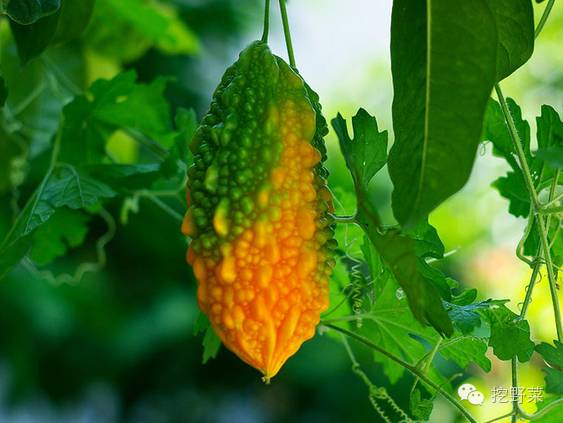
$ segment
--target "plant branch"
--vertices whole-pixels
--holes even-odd
[[[288,17],[286,7],[286,0],[279,0],[279,3],[281,14],[285,38],[290,66],[293,68],[296,68],[295,60],[290,31]]]
[[[438,392],[448,401],[459,410],[468,421],[472,423],[477,423],[477,420],[463,406],[454,396],[450,394],[424,374],[421,370],[398,357],[377,345],[362,336],[355,333],[347,329],[330,324],[324,323],[323,327],[330,329],[345,335],[377,351],[396,363],[403,367],[415,376]]]

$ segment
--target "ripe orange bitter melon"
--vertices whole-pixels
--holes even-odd
[[[227,70],[214,94],[210,108],[189,146],[194,154],[194,163],[188,172],[188,209],[182,227],[184,233],[192,238],[187,257],[198,281],[198,302],[225,346],[247,363],[261,371],[267,381],[275,375],[288,358],[294,354],[306,340],[313,336],[322,311],[328,307],[328,280],[335,264],[333,252],[336,246],[331,216],[332,199],[326,184],[327,172],[323,165],[326,155],[323,137],[328,131],[316,95],[290,66],[271,52],[265,43],[258,40],[242,51],[238,60]]]

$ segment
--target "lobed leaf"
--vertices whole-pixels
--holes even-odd
[[[37,228],[33,236],[33,245],[30,255],[34,262],[40,266],[48,264],[58,257],[65,256],[67,249],[80,246],[85,240],[88,230],[87,224],[90,218],[87,214],[78,211],[65,208],[61,208],[56,210],[52,217],[44,224]]]
[[[555,339],[553,346],[547,343],[542,343],[536,346],[536,350],[543,358],[548,366],[543,369],[546,374],[545,378],[546,382],[546,392],[559,395],[563,395],[563,344]]]

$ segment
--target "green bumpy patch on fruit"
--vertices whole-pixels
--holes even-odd
[[[245,361],[260,370],[268,379],[276,374],[287,359],[296,352],[303,342],[313,336],[322,311],[328,306],[328,280],[335,264],[333,251],[336,247],[331,217],[332,199],[326,184],[327,172],[323,165],[326,155],[323,138],[328,131],[317,96],[282,59],[273,55],[266,44],[257,40],[243,51],[238,61],[227,70],[214,94],[210,109],[196,133],[191,146],[195,162],[188,172],[188,208],[183,226],[183,232],[193,238],[187,255],[198,281],[198,301],[223,343]]]

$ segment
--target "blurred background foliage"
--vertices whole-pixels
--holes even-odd
[[[379,421],[368,403],[366,388],[350,371],[351,363],[342,346],[326,336],[316,336],[292,358],[270,387],[264,385],[255,371],[222,348],[217,358],[202,365],[202,338],[192,334],[198,311],[195,299],[195,280],[184,258],[186,245],[175,216],[186,207],[178,197],[158,201],[136,193],[84,211],[61,209],[36,233],[33,251],[0,284],[0,422],[300,422]],[[90,22],[78,39],[49,47],[43,55],[22,66],[7,19],[0,16],[0,67],[10,94],[0,113],[0,238],[4,238],[23,203],[38,185],[49,161],[49,149],[60,122],[62,108],[99,78],[112,78],[125,70],[135,70],[140,83],[149,84],[161,75],[166,77],[165,95],[173,117],[182,109],[194,109],[199,118],[205,111],[214,88],[227,65],[233,62],[241,48],[261,34],[261,0],[96,0]],[[347,118],[361,105],[378,118],[381,128],[390,130],[392,90],[388,48],[391,1],[302,0],[289,2],[298,64],[306,80],[319,92],[328,120],[339,111]],[[523,297],[529,270],[515,258],[514,250],[526,221],[507,214],[507,203],[489,185],[506,171],[506,165],[492,156],[490,145],[483,144],[469,185],[430,216],[450,253],[444,270],[468,287],[478,287],[482,298],[508,298],[514,311]],[[531,61],[503,84],[506,93],[515,98],[533,127],[540,105],[546,103],[558,109],[563,103],[563,56],[559,53],[563,34],[563,9],[556,7],[540,38]],[[355,209],[352,184],[332,133],[328,137],[330,180],[340,213],[350,213]],[[118,163],[147,163],[153,152],[130,133],[108,129],[106,148]],[[475,366],[463,370],[441,362],[446,374],[463,376],[487,394],[493,386],[509,386],[509,363],[497,361],[491,353],[494,371],[488,375]],[[548,291],[544,276],[531,304],[529,316],[535,341],[553,340]],[[365,370],[406,408],[410,376],[391,386],[378,365],[369,365]],[[386,171],[371,186],[386,220],[391,222],[390,199],[391,186]],[[349,225],[337,228],[341,249],[353,255],[361,250],[362,233]],[[533,361],[521,369],[523,386],[542,386],[541,363]],[[456,422],[454,412],[438,400],[431,421]],[[478,418],[490,418],[508,411],[508,406],[472,408]],[[273,24],[272,50],[285,57],[279,25]],[[335,286],[345,284],[349,276],[341,265],[333,277]],[[74,273],[88,263],[93,270],[80,278],[54,276]],[[358,359],[369,360],[370,352],[359,348]],[[70,230],[58,234],[66,224]]]

